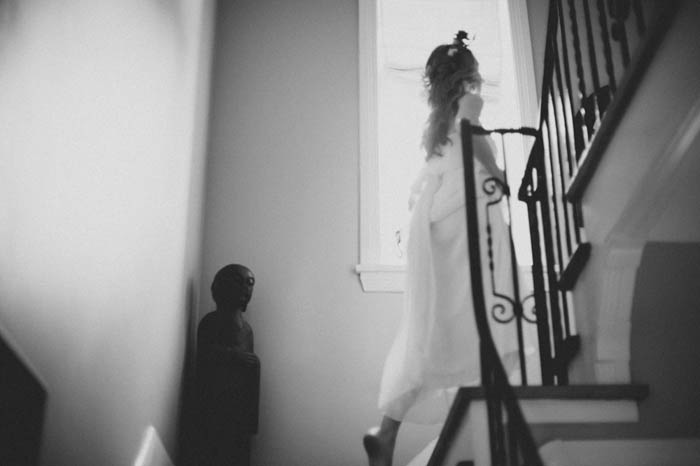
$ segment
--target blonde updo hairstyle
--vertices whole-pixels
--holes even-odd
[[[481,86],[482,79],[479,73],[479,63],[467,46],[468,34],[460,30],[451,44],[440,45],[434,49],[427,61],[424,74],[424,82],[427,92],[430,112],[423,136],[422,144],[426,151],[426,159],[436,156],[442,156],[440,147],[452,142],[448,136],[459,109],[459,100],[466,94],[468,88],[473,92],[478,92]]]

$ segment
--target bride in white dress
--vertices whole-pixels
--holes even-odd
[[[379,409],[384,414],[380,427],[371,429],[363,440],[370,466],[391,466],[397,433],[402,422],[436,423],[444,420],[458,386],[480,385],[479,342],[472,302],[466,227],[462,151],[458,122],[463,118],[480,127],[479,116],[484,103],[480,95],[481,81],[477,61],[464,43],[467,34],[460,31],[452,44],[437,46],[426,63],[425,78],[431,112],[423,139],[427,155],[425,165],[413,185],[409,203],[412,209],[408,241],[406,282],[402,320],[384,367],[379,397]],[[487,200],[482,190],[483,182],[489,178],[505,179],[495,160],[495,146],[489,136],[473,136],[479,221],[482,244],[482,267],[488,264],[485,229]],[[501,293],[512,296],[510,253],[507,226],[498,208],[496,215],[490,214],[497,289]],[[517,339],[512,326],[493,324],[491,328],[501,354],[517,352]],[[494,304],[490,279],[484,279],[488,310]]]

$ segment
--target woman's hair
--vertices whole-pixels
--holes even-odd
[[[424,76],[424,81],[428,94],[428,103],[431,109],[423,136],[422,144],[426,151],[426,159],[436,155],[441,156],[440,147],[452,141],[448,138],[448,133],[452,126],[459,107],[459,101],[465,94],[464,81],[479,85],[481,81],[478,62],[465,43],[468,39],[468,34],[459,30],[452,44],[443,44],[435,48],[427,60]]]

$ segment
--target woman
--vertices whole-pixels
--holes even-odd
[[[363,440],[371,466],[391,466],[398,429],[404,420],[427,423],[442,422],[458,386],[480,384],[478,338],[472,305],[466,231],[462,149],[458,122],[466,118],[474,125],[480,125],[479,118],[483,104],[480,94],[482,80],[477,61],[465,43],[468,35],[460,30],[452,44],[439,45],[431,54],[426,64],[424,78],[431,110],[422,143],[426,151],[426,163],[413,186],[409,203],[412,210],[408,242],[406,284],[404,298],[404,312],[397,336],[386,360],[379,396],[379,407],[384,415],[380,426],[370,430]],[[495,146],[488,136],[473,136],[477,189],[480,193],[484,181],[489,178],[505,179],[495,160]],[[501,215],[492,216],[491,222],[496,266],[499,274],[510,273],[507,230]],[[485,222],[485,196],[480,194],[478,204],[481,230]],[[505,339],[497,334],[505,330],[494,327],[495,339],[515,342],[515,335]],[[482,248],[482,264],[487,264],[485,244]],[[515,350],[514,345],[509,343],[503,352]],[[500,291],[505,291],[496,279]]]

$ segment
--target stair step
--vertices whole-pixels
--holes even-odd
[[[580,385],[554,386],[517,386],[513,387],[516,397],[521,400],[626,400],[641,401],[649,395],[649,385],[639,384],[608,384],[604,385],[596,384],[582,384]],[[471,400],[485,399],[485,392],[482,386],[465,388]]]
[[[549,442],[540,448],[540,454],[546,466],[655,466],[697,466],[700,462],[700,439],[646,439],[562,441],[556,440]]]

